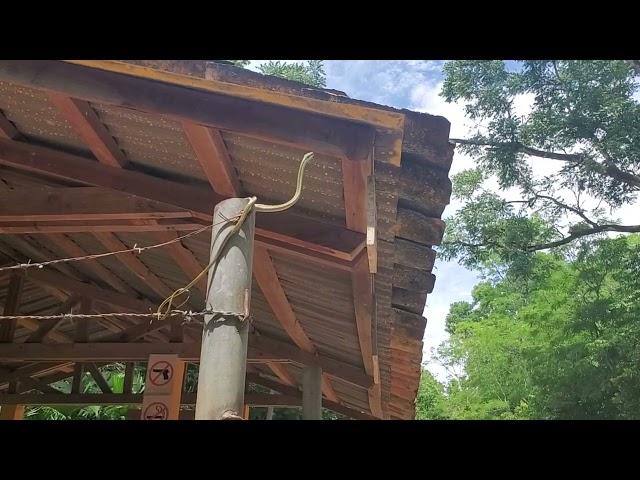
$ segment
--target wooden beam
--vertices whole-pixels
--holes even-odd
[[[373,297],[373,281],[368,269],[368,258],[363,254],[356,263],[352,276],[353,299],[355,312],[355,317],[358,336],[364,367],[367,374],[373,376],[373,368],[372,325]]]
[[[185,361],[198,363],[200,356],[200,343],[195,342],[181,343],[155,343],[131,342],[125,343],[105,342],[93,343],[56,344],[15,343],[11,344],[0,344],[0,361],[45,362],[62,364],[66,362],[101,362],[105,363],[115,361],[122,362],[145,361],[150,354],[178,354]],[[248,363],[290,362],[319,366],[330,376],[360,387],[369,388],[372,384],[372,378],[359,368],[325,356],[303,352],[294,346],[261,336],[257,337],[250,335]]]
[[[288,396],[300,398],[300,391],[296,388],[285,385],[282,384],[256,374],[247,373],[247,381],[281,393]],[[334,402],[327,399],[322,400],[323,407],[351,418],[365,420],[378,420],[378,418],[370,415],[363,411]]]
[[[192,252],[179,241],[170,244],[163,248],[172,258],[189,279],[193,279],[201,272],[204,267],[196,258]],[[175,241],[179,235],[174,232],[159,232],[154,235],[161,242]],[[203,278],[197,285],[200,290],[205,294],[207,289],[206,282],[206,278]]]
[[[265,248],[256,245],[254,252],[254,259],[253,274],[264,296],[278,321],[289,336],[303,351],[310,353],[315,353],[315,347],[304,331],[291,307],[291,306],[281,285],[271,258],[268,252]]]
[[[0,421],[7,420],[21,420],[24,418],[25,406],[24,404],[3,404],[0,408]]]
[[[21,137],[21,135],[13,124],[7,118],[0,110],[0,138],[5,138],[11,140],[16,140]]]
[[[374,274],[377,273],[377,219],[377,206],[376,201],[375,178],[372,174],[368,177],[367,188],[367,217],[366,240],[366,245],[369,268],[369,272]]]
[[[343,188],[345,207],[346,226],[350,229],[362,233],[366,233],[367,229],[367,185],[368,177],[371,173],[371,158],[356,162],[349,159],[342,159],[343,183]]]
[[[9,284],[4,306],[3,315],[9,316],[12,315],[17,315],[19,312],[19,308],[24,282],[24,277],[23,272],[17,272],[12,275]],[[7,320],[0,322],[0,343],[13,341],[17,324],[17,320]]]
[[[25,343],[39,343],[49,336],[59,341],[60,340],[54,337],[54,330],[65,320],[61,318],[62,319],[50,319],[41,321],[37,329],[26,338]],[[77,304],[79,300],[79,297],[72,295],[58,308],[51,315],[57,315],[70,312],[68,311]]]
[[[134,171],[106,165],[80,157],[43,147],[0,139],[0,164],[11,166],[20,170],[46,175],[61,180],[75,182],[88,186],[102,187],[177,206],[192,211],[205,220],[209,220],[214,205],[223,199],[211,190],[182,184]]]
[[[172,294],[173,290],[170,288],[158,277],[133,253],[127,253],[115,256],[121,263],[131,270],[156,293],[163,299]],[[108,232],[97,232],[93,234],[99,242],[109,251],[125,250],[130,248],[113,234]]]
[[[59,221],[124,220],[160,219],[171,218],[192,218],[192,213],[187,210],[161,202],[134,196],[107,188],[95,187],[44,187],[12,190],[0,190],[0,203],[3,207],[0,213],[0,222],[9,222],[13,221],[26,222]]]
[[[115,233],[136,232],[154,232],[177,231],[184,232],[202,229],[203,225],[202,223],[189,222],[181,219],[173,220],[161,220],[162,223],[141,223],[133,224],[124,219],[121,224],[117,220],[109,221],[104,221],[96,220],[92,221],[23,222],[18,221],[8,222],[0,222],[0,234],[22,235],[25,234],[47,234],[58,233],[56,234],[107,232]],[[139,222],[145,222],[144,219]]]
[[[182,124],[184,132],[192,148],[199,163],[214,191],[220,195],[228,197],[237,197],[241,195],[241,188],[226,147],[219,131],[205,126],[199,125],[189,121],[184,121]]]
[[[86,366],[87,370],[91,375],[102,392],[102,393],[107,394],[113,393],[109,385],[102,374],[98,369],[94,363],[87,363]]]
[[[48,92],[49,99],[71,125],[74,131],[82,138],[85,143],[100,162],[109,165],[117,167],[122,167],[126,165],[128,161],[105,126],[100,120],[98,116],[88,102],[80,100],[55,92]]]
[[[236,96],[242,98],[318,113],[332,117],[363,122],[393,130],[402,128],[404,124],[403,114],[385,109],[354,103],[339,103],[331,92],[309,89],[307,85],[298,84],[298,88],[305,91],[308,97],[279,88],[269,89],[259,86],[244,84],[228,79],[238,76],[237,69],[219,64],[208,64],[203,78],[170,71],[162,67],[158,68],[138,65],[127,62],[108,60],[65,60],[68,62],[117,73],[124,74],[196,89]],[[254,76],[250,81],[255,81],[255,72],[242,71],[248,76]],[[292,90],[296,87],[287,86]],[[265,76],[259,80],[265,81]],[[184,63],[178,59],[177,63]]]
[[[81,262],[81,265],[75,265],[79,269],[85,269],[91,272],[99,279],[109,285],[120,293],[125,293],[136,297],[137,293],[131,287],[96,260]],[[60,249],[65,257],[77,257],[88,256],[87,252],[69,238],[61,234],[51,234],[46,238]]]
[[[42,147],[13,142],[0,139],[0,164],[68,181],[120,191],[132,195],[169,204],[190,211],[195,217],[207,221],[211,219],[214,205],[224,199],[209,189],[186,185],[137,172],[100,164],[83,158]],[[259,215],[256,220],[256,235],[295,245],[307,249],[346,260],[353,260],[355,250],[363,244],[364,234],[351,231],[340,226],[285,212],[277,215]]]
[[[287,385],[294,387],[298,384],[295,379],[286,367],[286,364],[270,362],[266,364],[272,371],[281,381]]]
[[[27,278],[33,282],[51,285],[68,292],[73,293],[115,306],[126,309],[127,311],[144,313],[152,311],[153,305],[146,301],[142,301],[127,295],[117,292],[72,279],[58,273],[46,269],[32,270],[27,273]]]
[[[323,377],[328,376],[334,377],[348,383],[361,387],[367,388],[373,384],[373,380],[371,376],[367,375],[362,369],[317,353],[311,353],[305,352],[290,344],[269,338],[263,335],[250,335],[249,342],[249,356],[255,361],[261,360],[265,363],[269,362],[273,359],[288,359],[294,362],[304,365],[313,365],[321,367],[324,373]]]
[[[357,118],[352,121],[329,117],[315,112],[306,112],[272,104],[191,88],[89,68],[64,62],[63,61],[1,61],[0,66],[0,79],[47,91],[54,91],[95,103],[103,103],[168,116],[179,121],[186,120],[227,131],[232,131],[253,137],[296,147],[340,158],[349,157],[358,160],[368,157],[373,127],[360,123],[363,119]],[[401,131],[405,116],[396,114],[395,128]],[[333,102],[318,102],[318,108],[337,107]],[[302,103],[308,103],[312,99],[303,99]],[[390,114],[378,110],[377,114]]]
[[[375,336],[373,311],[375,307],[373,291],[374,287],[373,275],[369,272],[369,263],[367,255],[362,254],[356,262],[352,276],[352,283],[355,317],[359,343],[364,367],[367,374],[376,378],[376,369],[374,365],[374,352],[378,346],[374,344]],[[381,391],[379,385],[374,385],[368,390],[368,397],[372,414],[382,419]]]

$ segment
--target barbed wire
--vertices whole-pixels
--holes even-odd
[[[35,263],[28,262],[10,266],[0,267],[0,271],[18,270],[30,268],[42,268],[46,266],[62,263],[96,259],[116,255],[128,253],[135,253],[139,254],[144,251],[163,247],[178,242],[182,240],[199,234],[212,228],[217,225],[228,222],[235,219],[240,218],[241,212],[239,214],[210,225],[206,225],[199,229],[188,233],[166,242],[140,247],[136,244],[132,248],[98,254],[90,254],[82,256],[70,257]]]
[[[104,313],[91,314],[75,313],[71,313],[51,315],[0,315],[0,321],[11,320],[54,320],[77,319],[100,319],[110,317],[115,317],[124,316],[134,318],[158,318],[158,312],[141,313],[135,312],[106,312]],[[173,310],[163,314],[163,318],[176,316],[193,317],[203,317],[206,315],[221,315],[221,313],[208,310],[200,311]]]

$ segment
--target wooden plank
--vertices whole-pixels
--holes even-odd
[[[334,377],[357,386],[367,388],[373,384],[373,378],[360,368],[320,354],[306,352],[292,345],[266,337],[263,335],[250,335],[249,340],[249,357],[257,361],[262,359],[266,364],[273,358],[287,359],[303,365],[313,365],[321,367],[324,373],[329,376]]]
[[[72,279],[58,273],[45,269],[31,269],[27,274],[28,279],[37,283],[41,283],[51,285],[71,293],[75,293],[81,296],[91,298],[96,301],[104,302],[108,304],[126,309],[133,312],[148,312],[152,310],[153,305],[146,301],[142,301],[124,294]]]
[[[0,345],[0,361],[45,362],[62,364],[66,362],[106,362],[116,361],[121,362],[146,361],[149,354],[178,354],[183,361],[198,362],[200,358],[200,343],[195,342],[179,343],[154,343],[132,342],[125,343],[107,342],[91,343],[59,344],[39,344],[9,343]],[[253,334],[250,338],[248,359],[249,363],[290,362],[319,366],[330,376],[360,387],[369,388],[374,380],[359,368],[322,355],[306,353],[291,345],[261,336],[256,338]]]
[[[3,404],[0,408],[0,421],[7,420],[21,420],[24,418],[25,406],[24,404]]]
[[[81,138],[100,162],[109,165],[117,167],[122,167],[126,165],[128,161],[124,154],[118,146],[113,138],[88,102],[72,98],[66,95],[54,92],[48,92],[49,99],[71,125],[73,129]]]
[[[189,211],[165,203],[138,197],[106,188],[96,187],[43,187],[12,190],[0,190],[0,204],[2,208],[0,215],[0,222],[18,221],[23,222],[113,220],[179,218],[189,218],[193,216]]]
[[[27,377],[20,380],[21,391],[33,390],[34,389],[46,394],[59,394],[64,393],[59,390],[37,379]]]
[[[254,257],[253,274],[265,298],[273,311],[274,315],[292,340],[305,352],[313,353],[317,350],[304,331],[291,307],[284,291],[281,285],[271,258],[267,250],[257,245],[254,250]]]
[[[201,272],[204,267],[196,258],[192,252],[179,241],[168,245],[163,248],[172,258],[189,279],[193,279]],[[165,242],[174,241],[179,235],[174,232],[159,232],[154,235],[161,242]],[[205,295],[207,290],[206,277],[196,284]]]
[[[185,222],[177,219],[166,223],[141,224],[119,223],[98,221],[82,222],[54,222],[50,223],[42,222],[24,222],[0,223],[0,234],[22,235],[23,234],[46,234],[110,232],[115,233],[138,232],[159,232],[172,231],[187,232],[202,229],[203,223]]]
[[[27,171],[81,184],[107,188],[144,198],[170,204],[190,211],[195,217],[207,221],[211,220],[214,205],[224,199],[210,189],[190,186],[140,173],[100,164],[83,158],[42,147],[7,141],[0,139],[0,164],[10,166],[23,171]],[[347,260],[353,260],[354,250],[363,244],[364,235],[336,225],[285,212],[277,215],[259,215],[256,220],[256,234]]]
[[[11,140],[16,140],[21,137],[21,135],[13,124],[7,118],[0,110],[0,138],[5,138]]]
[[[377,273],[377,259],[378,255],[377,246],[377,208],[376,201],[375,178],[373,175],[369,175],[367,183],[367,216],[366,239],[366,245],[369,267],[369,272],[374,274]]]
[[[372,277],[368,269],[368,261],[366,256],[362,255],[356,263],[352,275],[352,283],[356,325],[358,333],[358,337],[365,370],[368,374],[373,376],[373,368],[372,325],[373,297],[373,284]]]
[[[345,206],[345,215],[347,228],[362,233],[366,233],[367,229],[367,181],[368,177],[371,173],[371,158],[360,161],[355,161],[348,159],[342,159],[343,187]]]
[[[355,317],[359,343],[364,366],[366,373],[374,378],[375,383],[374,352],[376,346],[374,342],[375,335],[373,314],[375,306],[373,291],[374,287],[373,275],[369,272],[369,263],[367,255],[361,255],[355,266],[351,277],[352,282]],[[371,411],[374,416],[382,418],[381,392],[379,383],[369,388],[368,397]]]
[[[158,277],[133,253],[127,253],[116,256],[117,260],[131,270],[156,293],[163,299],[172,294],[173,290],[170,288]],[[93,234],[99,242],[109,251],[125,250],[130,248],[113,234],[108,232],[97,232]]]
[[[24,277],[23,272],[17,272],[12,275],[9,283],[3,311],[4,316],[17,315],[19,312],[19,307],[21,299],[24,282]],[[17,324],[17,320],[12,320],[0,321],[0,343],[13,341]]]
[[[125,372],[123,388],[123,394],[130,394],[134,392],[132,392],[134,376],[134,370],[135,364],[132,362],[127,362],[125,365]]]
[[[223,196],[232,197],[237,197],[241,195],[241,188],[226,147],[219,131],[211,128],[193,123],[185,120],[182,124],[184,132],[204,173],[215,192]]]
[[[295,379],[291,374],[286,367],[286,364],[270,362],[266,364],[272,371],[281,381],[287,385],[296,387],[297,383]]]
[[[224,94],[194,89],[146,79],[117,74],[57,61],[1,61],[0,66],[0,79],[44,90],[55,91],[88,101],[138,109],[146,112],[165,115],[180,121],[186,120],[227,131],[232,131],[257,138],[292,146],[340,158],[348,157],[358,160],[366,158],[369,153],[373,127],[362,123],[362,117],[351,121],[330,117],[314,112],[306,112],[268,103],[263,103]],[[337,102],[318,102],[318,108],[335,107]],[[396,127],[404,123],[404,115],[396,114]],[[304,99],[305,104],[311,99]]]
[[[223,199],[211,190],[182,184],[134,171],[106,165],[80,157],[43,147],[0,139],[0,164],[12,166],[20,170],[43,174],[57,179],[75,182],[88,186],[102,187],[177,206],[192,211],[205,220],[210,220],[214,205]]]
[[[271,380],[256,374],[247,373],[247,381],[270,389],[292,397],[300,398],[300,393],[297,389]],[[323,407],[334,411],[355,419],[370,420],[377,420],[377,418],[370,415],[358,409],[358,410],[348,406],[333,402],[327,399],[322,400]]]
[[[62,319],[50,319],[41,321],[37,329],[32,332],[25,340],[25,343],[39,343],[46,339],[48,335],[53,339],[60,341],[60,338],[56,338],[54,330],[65,320],[61,318]],[[71,308],[75,306],[79,301],[79,297],[72,295],[65,301],[61,307],[52,312],[52,315],[57,315],[69,312]],[[65,334],[63,338],[67,338]]]
[[[302,85],[308,92],[324,95],[325,99],[319,99],[290,93],[274,88],[270,89],[234,83],[218,79],[215,70],[230,69],[219,64],[209,65],[205,79],[164,70],[146,67],[120,61],[106,60],[66,60],[66,62],[149,79],[197,89],[237,96],[242,98],[320,113],[330,116],[362,122],[386,128],[402,130],[404,119],[401,113],[354,103],[340,103],[329,92],[309,90],[306,85]]]
[[[103,393],[108,394],[113,393],[109,385],[103,376],[94,363],[91,362],[86,364],[86,368],[91,375],[102,392]]]
[[[94,274],[97,278],[109,285],[120,293],[124,293],[135,296],[137,295],[136,291],[96,260],[82,262],[80,268],[87,270]],[[81,257],[89,254],[69,238],[61,234],[51,234],[46,238],[60,249],[65,257]]]

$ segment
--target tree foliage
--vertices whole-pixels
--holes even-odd
[[[640,235],[631,236],[596,241],[591,247],[580,250],[575,260],[567,261],[556,255],[538,253],[533,256],[531,268],[525,276],[510,270],[501,281],[481,283],[474,288],[472,302],[459,302],[453,305],[447,318],[447,328],[452,337],[439,350],[439,360],[450,367],[464,364],[464,374],[452,380],[440,396],[438,386],[421,384],[417,411],[433,411],[421,405],[438,405],[438,409],[423,418],[526,419],[640,419],[640,378],[637,367],[640,355]]]
[[[326,76],[324,70],[324,64],[322,60],[310,60],[305,62],[287,63],[280,61],[269,61],[258,66],[258,70],[264,74],[277,76],[309,85],[321,88],[326,86]]]
[[[479,125],[469,139],[452,139],[460,149],[477,160],[477,167],[458,174],[454,179],[454,195],[465,202],[463,207],[449,222],[443,249],[446,258],[459,258],[466,266],[480,268],[502,262],[507,264],[531,257],[532,252],[552,248],[574,248],[577,240],[608,232],[640,232],[640,224],[622,225],[614,215],[616,208],[635,202],[640,188],[640,104],[637,99],[638,88],[637,71],[631,63],[619,61],[523,61],[514,69],[508,69],[504,61],[455,61],[445,64],[442,96],[449,102],[462,101],[467,117]],[[486,187],[490,181],[496,182],[501,190],[516,191],[516,198],[505,198]],[[542,158],[556,166],[541,174],[532,167]],[[531,101],[531,112],[523,114],[516,109],[523,99]]]

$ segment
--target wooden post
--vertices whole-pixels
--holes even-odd
[[[0,407],[0,420],[22,420],[24,417],[25,405],[4,405]]]
[[[306,366],[303,371],[303,420],[321,420],[322,396],[322,368],[315,366]]]
[[[272,420],[273,418],[274,408],[273,406],[269,406],[268,408],[267,406],[266,419],[267,420]]]
[[[253,250],[255,211],[248,215],[239,231],[231,236],[223,248],[221,246],[226,237],[230,235],[234,225],[234,221],[222,223],[225,219],[236,217],[248,203],[248,199],[231,198],[220,202],[214,211],[210,258],[218,258],[209,272],[207,291],[206,309],[220,313],[206,316],[203,332],[196,406],[196,420],[241,419],[243,413],[248,337],[248,322],[244,319],[248,316],[251,296]]]
[[[3,314],[6,315],[18,315],[24,280],[24,276],[21,271],[12,275],[8,288]],[[0,412],[0,420],[19,420],[23,419],[25,405],[2,405]],[[0,343],[9,343],[13,342],[17,324],[16,320],[0,321]],[[10,383],[10,393],[17,393],[17,385],[14,383]]]

